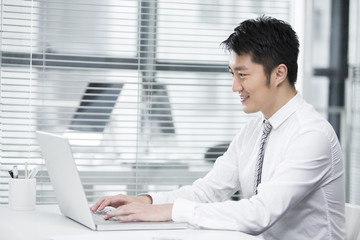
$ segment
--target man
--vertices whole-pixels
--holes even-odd
[[[296,34],[288,24],[273,18],[263,16],[258,19],[243,21],[223,43],[230,52],[229,70],[233,76],[233,91],[238,92],[246,113],[262,112],[260,116],[246,124],[235,137],[224,155],[218,158],[213,168],[203,179],[199,179],[190,186],[186,186],[174,191],[133,197],[121,195],[101,198],[91,209],[100,211],[106,206],[113,206],[118,208],[106,215],[106,219],[119,215],[122,221],[142,220],[147,221],[185,221],[197,227],[219,229],[236,230],[256,235],[260,234],[266,239],[344,239],[344,171],[341,148],[336,135],[329,123],[307,103],[295,89],[299,43]],[[238,201],[228,200],[240,188],[244,197]]]

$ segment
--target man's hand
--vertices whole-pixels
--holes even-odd
[[[149,195],[131,196],[130,196],[119,194],[120,195],[110,196],[106,196],[99,199],[91,208],[92,211],[100,211],[104,210],[105,207],[110,206],[117,208],[123,205],[125,205],[136,202],[146,204],[152,204],[152,200],[150,196]]]
[[[119,220],[125,222],[138,220],[139,221],[171,221],[172,210],[173,204],[153,205],[145,203],[137,202],[133,202],[128,204],[120,206],[116,209],[107,213],[104,219],[109,219],[116,216],[119,216]]]

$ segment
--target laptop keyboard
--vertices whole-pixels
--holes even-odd
[[[119,217],[113,217],[107,220],[104,219],[104,215],[105,216],[107,212],[111,211],[111,209],[105,209],[101,211],[98,211],[92,212],[92,215],[95,221],[101,222],[112,221],[118,221],[119,219]]]

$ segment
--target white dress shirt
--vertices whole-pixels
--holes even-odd
[[[345,198],[344,167],[341,148],[332,126],[298,94],[272,116],[269,120],[273,128],[268,138],[266,146],[262,172],[262,181],[258,187],[258,194],[253,196],[253,189],[255,168],[261,134],[262,122],[264,118],[260,116],[247,123],[235,137],[224,155],[217,159],[211,171],[203,178],[197,180],[190,186],[186,186],[174,191],[151,194],[154,204],[173,203],[172,217],[174,221],[185,221],[197,227],[204,228],[235,230],[256,235],[260,234],[265,239],[278,239],[290,240],[302,239],[323,240],[345,239],[345,225],[344,210]],[[239,188],[244,198],[238,201],[228,200]]]

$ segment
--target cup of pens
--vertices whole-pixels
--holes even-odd
[[[34,174],[28,174],[27,169],[25,171],[25,177],[18,176],[17,169],[15,165],[13,170],[9,172],[11,177],[9,180],[9,206],[11,210],[28,211],[35,210],[36,202],[36,179]]]

